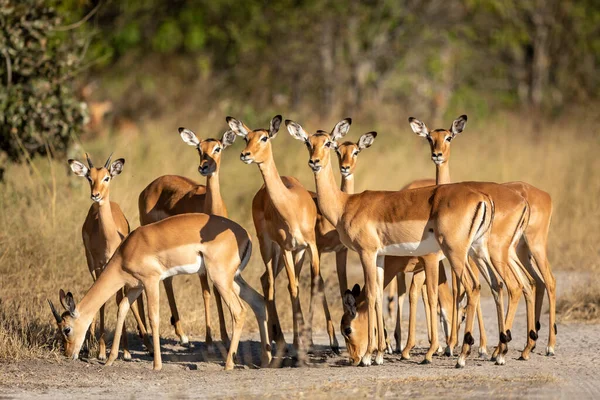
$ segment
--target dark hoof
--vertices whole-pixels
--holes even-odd
[[[527,361],[527,359],[522,356],[521,356],[517,359],[520,361]]]
[[[334,354],[339,355],[337,356],[341,355],[341,352],[339,346],[332,346],[332,350]]]
[[[461,369],[465,367],[464,366],[458,363],[455,365],[456,370],[457,369]]]
[[[431,360],[425,359],[421,361],[420,365],[428,365],[432,363]]]
[[[493,362],[497,361],[497,357],[495,356],[491,356],[489,360]]]

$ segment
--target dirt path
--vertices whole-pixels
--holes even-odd
[[[163,340],[163,371],[156,373],[151,370],[151,359],[138,348],[133,352],[134,362],[117,361],[115,366],[105,368],[95,360],[70,362],[62,359],[54,361],[30,361],[0,365],[0,398],[61,397],[88,398],[113,397],[138,398],[161,397],[250,397],[305,397],[309,398],[340,397],[393,397],[406,396],[435,397],[457,395],[461,397],[479,397],[492,395],[505,398],[526,396],[560,398],[575,395],[579,398],[598,398],[600,394],[600,380],[598,375],[600,339],[599,325],[563,324],[558,326],[557,356],[551,358],[542,355],[545,348],[546,334],[543,326],[537,348],[529,361],[518,361],[518,350],[525,341],[524,310],[520,307],[506,366],[500,367],[472,356],[468,359],[466,368],[459,370],[454,369],[455,359],[437,356],[431,366],[418,365],[426,350],[427,341],[424,327],[419,328],[419,340],[412,359],[404,362],[396,355],[386,356],[384,365],[365,368],[348,366],[345,356],[336,356],[327,348],[328,339],[323,333],[315,336],[316,349],[309,366],[304,368],[291,367],[292,361],[287,359],[281,369],[255,369],[251,364],[259,362],[257,337],[249,337],[241,344],[238,360],[242,364],[232,372],[222,372],[222,358],[217,348],[209,349],[202,343],[194,340],[192,349],[182,348],[170,340]],[[484,297],[484,313],[487,317],[487,330],[490,348],[498,333],[493,318],[493,301]]]

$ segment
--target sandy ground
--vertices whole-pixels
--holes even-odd
[[[257,398],[271,397],[275,398],[294,397],[320,398],[337,397],[397,397],[401,396],[438,397],[458,396],[462,398],[489,396],[508,398],[516,397],[561,398],[575,396],[579,398],[600,398],[599,354],[595,351],[600,347],[599,325],[559,324],[557,353],[555,357],[544,357],[546,341],[545,324],[540,332],[544,333],[529,361],[518,361],[518,350],[525,342],[524,309],[520,307],[506,366],[496,366],[493,362],[477,359],[475,350],[468,360],[466,368],[457,371],[454,358],[436,357],[432,365],[419,365],[427,346],[426,331],[420,318],[419,339],[412,360],[402,361],[398,355],[387,355],[383,366],[353,367],[348,365],[345,355],[335,356],[328,347],[326,334],[315,334],[315,349],[307,367],[300,367],[290,359],[285,359],[282,367],[274,369],[257,369],[259,338],[255,335],[246,336],[240,346],[237,369],[229,372],[222,371],[223,361],[218,345],[209,348],[193,337],[192,348],[185,348],[168,339],[162,340],[164,369],[160,372],[151,371],[151,358],[142,351],[139,341],[132,336],[134,362],[117,361],[113,367],[105,367],[96,360],[69,361],[62,359],[51,361],[28,361],[0,365],[0,398],[83,398],[118,397],[131,399],[155,397],[184,398],[202,397]],[[483,297],[484,314],[487,318],[487,330],[491,353],[493,338],[497,338],[492,299]]]

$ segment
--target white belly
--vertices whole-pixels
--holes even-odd
[[[183,274],[187,274],[204,273],[205,269],[204,261],[202,256],[197,256],[197,262],[192,264],[188,264],[176,266],[174,266],[165,271],[161,276],[161,279],[165,279],[173,276]]]
[[[439,244],[435,239],[433,235],[429,235],[425,240],[418,242],[408,242],[389,245],[378,251],[378,255],[403,256],[421,256],[437,252],[440,250]]]

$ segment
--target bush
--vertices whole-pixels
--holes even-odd
[[[64,153],[72,138],[81,132],[86,117],[85,104],[79,102],[75,96],[71,81],[80,66],[84,51],[83,40],[74,39],[69,32],[61,32],[56,29],[63,22],[54,9],[45,5],[43,0],[0,0],[0,78],[6,90],[0,91],[0,151],[5,152],[10,160],[16,161],[24,155],[31,157],[48,154],[53,155]]]

